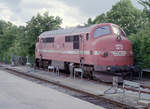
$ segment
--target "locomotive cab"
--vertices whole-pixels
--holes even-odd
[[[94,67],[96,71],[108,71],[116,73],[116,72],[129,71],[131,67],[129,67],[133,65],[133,57],[131,41],[128,40],[124,31],[118,26],[114,24],[105,24],[103,25],[99,25],[92,30],[91,34],[93,38],[93,47],[95,52],[97,52],[97,57],[95,61],[98,64],[94,66]]]

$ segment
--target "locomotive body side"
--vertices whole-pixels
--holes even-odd
[[[120,71],[127,70],[127,67],[129,67],[133,65],[133,61],[132,48],[131,42],[126,38],[124,32],[116,25],[109,23],[105,23],[107,24],[101,24],[95,25],[88,29],[88,31],[79,31],[70,33],[58,34],[53,34],[49,35],[49,34],[45,35],[41,34],[39,37],[39,39],[36,44],[35,54],[36,62],[37,66],[43,66],[44,62],[46,65],[45,64],[46,67],[53,62],[50,61],[57,61],[63,63],[67,63],[68,66],[71,62],[77,65],[83,64],[87,69],[88,65],[91,70],[100,71],[104,71],[108,70],[111,71],[115,69],[115,73],[118,69]],[[114,28],[119,29],[121,34],[115,34],[113,27]]]

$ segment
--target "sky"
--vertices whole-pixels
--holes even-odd
[[[51,15],[54,16],[58,16],[62,18],[63,20],[62,27],[70,27],[84,24],[85,23],[86,23],[89,17],[93,18],[97,16],[110,10],[115,3],[116,3],[120,0],[0,0],[0,18],[1,20],[10,21],[15,24],[19,26],[20,25],[26,25],[26,21],[27,23],[32,17],[37,15],[37,13],[43,14],[44,12],[48,11],[50,16]],[[131,0],[134,6],[140,9],[142,9],[142,6],[135,0]]]

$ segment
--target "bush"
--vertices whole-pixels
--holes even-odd
[[[150,31],[149,31],[150,29],[148,28],[146,29],[141,31],[135,34],[130,35],[129,38],[132,42],[133,46],[134,57],[134,61],[136,65],[139,65],[143,68],[147,68],[149,67],[150,69]]]

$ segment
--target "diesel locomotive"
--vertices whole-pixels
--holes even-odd
[[[131,72],[133,69],[133,54],[131,41],[129,40],[128,39],[124,31],[118,25],[110,23],[105,23],[101,24],[95,24],[90,26],[84,27],[71,28],[54,30],[52,31],[47,31],[39,35],[36,45],[35,52],[36,67],[41,68],[47,69],[49,65],[53,66],[58,67],[67,71],[69,71],[70,67],[70,63],[75,68],[81,68],[87,73],[101,72],[112,73],[117,74],[115,73],[120,73]]]

